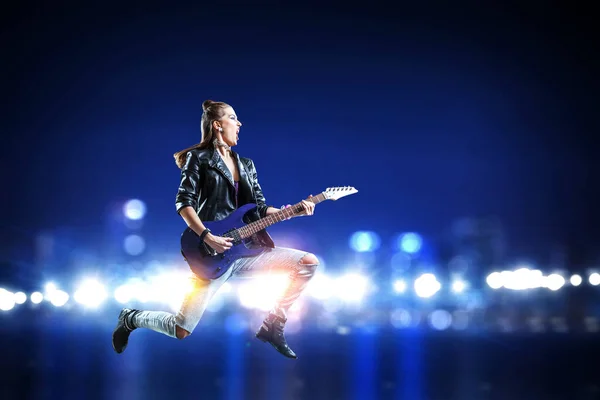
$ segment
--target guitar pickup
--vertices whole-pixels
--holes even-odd
[[[230,237],[233,239],[233,245],[238,245],[243,242],[241,241],[243,240],[237,229],[233,229],[225,233],[223,236]]]

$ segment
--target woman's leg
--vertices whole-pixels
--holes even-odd
[[[289,309],[300,296],[315,273],[318,266],[318,260],[313,254],[295,249],[277,247],[252,258],[239,260],[233,268],[235,277],[252,277],[275,272],[284,272],[288,274],[288,284],[282,295],[278,298],[273,308],[262,324],[256,336],[261,340],[270,343],[282,354],[290,358],[297,358],[295,354],[287,344],[283,332]]]
[[[118,322],[113,334],[113,347],[117,353],[122,353],[126,348],[130,333],[137,328],[146,328],[174,338],[183,339],[191,334],[199,322],[210,300],[216,292],[229,278],[234,270],[231,270],[216,280],[204,280],[192,274],[189,278],[190,287],[177,314],[161,311],[151,311],[131,309],[123,309],[120,314]]]
[[[190,293],[186,297],[175,317],[176,326],[178,339],[182,339],[190,335],[195,329],[202,317],[210,301],[223,284],[231,277],[233,271],[230,270],[217,279],[211,280],[201,279],[194,275],[190,278],[193,283]]]

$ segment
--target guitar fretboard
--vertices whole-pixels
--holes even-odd
[[[300,202],[273,214],[269,215],[251,223],[241,228],[237,229],[237,232],[242,239],[247,238],[260,231],[272,225],[303,213],[303,207],[301,202]],[[323,193],[306,200],[316,204],[317,204],[327,199]]]

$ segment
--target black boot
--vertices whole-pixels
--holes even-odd
[[[132,317],[139,311],[131,309],[123,309],[120,313],[118,319],[117,325],[112,335],[112,341],[113,349],[118,353],[122,353],[127,346],[130,333],[136,329],[132,321]]]
[[[259,340],[269,343],[278,351],[286,357],[296,359],[296,355],[288,345],[284,335],[283,330],[286,320],[286,318],[281,317],[271,313],[264,321],[256,335]]]

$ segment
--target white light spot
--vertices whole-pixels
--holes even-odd
[[[45,293],[48,294],[53,292],[58,289],[57,288],[56,284],[52,282],[47,282],[44,287],[45,289]]]
[[[349,273],[334,280],[334,290],[338,298],[339,298],[347,302],[360,302],[366,294],[368,287],[368,280],[366,277],[356,273]]]
[[[397,293],[403,293],[406,291],[407,285],[405,281],[403,280],[395,280],[393,284],[394,291]]]
[[[68,301],[69,300],[69,296],[66,292],[57,289],[53,291],[50,295],[48,300],[56,307],[61,307],[65,305]]]
[[[276,301],[286,288],[288,277],[284,274],[275,274],[258,278],[251,282],[244,282],[237,287],[238,291],[238,298],[241,305],[246,308],[267,311],[271,309],[275,305]]]
[[[23,304],[26,302],[27,298],[26,294],[22,292],[16,292],[14,295],[14,299],[16,304]]]
[[[38,304],[42,302],[43,300],[43,294],[40,292],[36,292],[38,291],[31,293],[30,299],[33,304]]]
[[[107,296],[104,286],[95,280],[90,279],[83,282],[75,293],[74,297],[77,302],[85,306],[93,308],[97,307],[104,302]]]
[[[429,273],[425,273],[415,280],[414,285],[414,289],[418,297],[427,298],[431,297],[441,289],[441,285],[433,274]]]
[[[8,311],[12,309],[15,305],[15,301],[13,293],[4,289],[0,288],[0,310],[4,311]]]
[[[493,289],[500,289],[503,285],[503,278],[500,272],[493,272],[487,276],[486,281],[489,287]]]
[[[550,274],[550,275],[546,277],[546,287],[551,290],[555,291],[561,288],[565,284],[565,280],[561,275],[555,274]]]
[[[313,278],[307,288],[308,293],[313,297],[319,300],[323,300],[327,299],[331,297],[333,293],[333,284],[331,278],[321,273],[317,273]]]
[[[134,289],[131,285],[121,285],[116,289],[114,293],[114,297],[116,301],[122,304],[126,304],[127,303],[133,299],[135,294]]]
[[[570,283],[574,286],[579,286],[582,282],[582,278],[580,275],[576,274],[574,275],[572,275],[570,279]]]
[[[136,199],[128,200],[123,207],[123,212],[126,218],[133,220],[137,220],[142,219],[145,215],[146,211],[146,207],[144,203],[140,200]]]
[[[465,281],[461,280],[457,280],[453,282],[452,287],[453,292],[457,293],[461,293],[467,288],[467,284]]]

